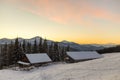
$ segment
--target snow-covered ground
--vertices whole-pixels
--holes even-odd
[[[112,54],[104,54],[104,58],[102,58],[94,60],[82,62],[76,63],[67,64],[61,63],[49,65],[50,66],[41,67],[38,69],[34,69],[30,71],[16,71],[9,69],[0,70],[0,80],[120,80],[120,53],[114,53]]]

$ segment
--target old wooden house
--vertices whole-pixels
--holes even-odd
[[[52,62],[52,61],[47,54],[48,53],[32,53],[34,54],[30,53],[32,54],[24,54],[24,56],[21,61],[18,61],[18,64],[22,66],[29,66],[34,65],[35,66],[39,66],[46,63]]]
[[[72,62],[70,63],[75,62],[83,61],[90,60],[100,58],[103,56],[101,55],[95,51],[81,51],[79,52],[67,52],[67,54],[66,59],[65,57],[66,62]]]

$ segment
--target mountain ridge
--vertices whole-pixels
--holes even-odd
[[[66,41],[68,40],[64,40],[60,42],[58,42],[60,46],[68,47],[67,46],[69,45],[72,51],[85,51],[94,50],[98,50],[106,48],[106,47],[111,47],[115,46],[116,45],[112,45],[110,44],[110,46],[109,45],[109,44],[105,44],[107,45],[103,44],[105,45],[97,44],[79,44],[74,42]],[[42,38],[43,41],[44,39],[42,37],[37,36],[29,39],[25,39],[20,37],[18,37],[19,42],[21,42],[22,43],[24,39],[26,42],[31,42],[29,43],[34,44],[35,38],[37,42],[38,45],[39,43],[39,39]],[[0,44],[5,44],[5,43],[9,44],[12,42],[10,41],[15,42],[15,39],[3,38],[1,39],[0,40]],[[48,45],[49,45],[53,42],[57,42],[52,40],[47,40]]]

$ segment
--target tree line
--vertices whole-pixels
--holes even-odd
[[[109,53],[120,52],[120,45],[116,45],[118,46],[107,48],[106,48],[96,51],[99,52],[101,54]]]
[[[34,43],[35,44],[31,44],[31,42],[29,42],[25,40],[24,39],[21,43],[18,38],[16,38],[14,43],[12,40],[10,44],[5,43],[5,44],[0,46],[0,68],[4,67],[2,66],[7,66],[15,64],[19,61],[22,60],[23,56],[24,58],[24,54],[43,53],[47,53],[50,58],[51,58],[53,62],[62,61],[64,61],[64,59],[66,55],[66,51],[69,51],[70,47],[69,44],[67,47],[61,46],[60,47],[59,42],[52,42],[48,45],[47,39],[44,39],[40,38],[39,40],[39,44],[35,38]]]

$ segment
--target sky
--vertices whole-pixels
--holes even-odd
[[[111,43],[120,44],[120,0],[0,0],[0,38],[14,38],[18,37],[27,38],[31,38],[37,36],[41,36],[41,37],[56,41],[60,41],[65,40],[71,41],[82,44],[104,44]]]

